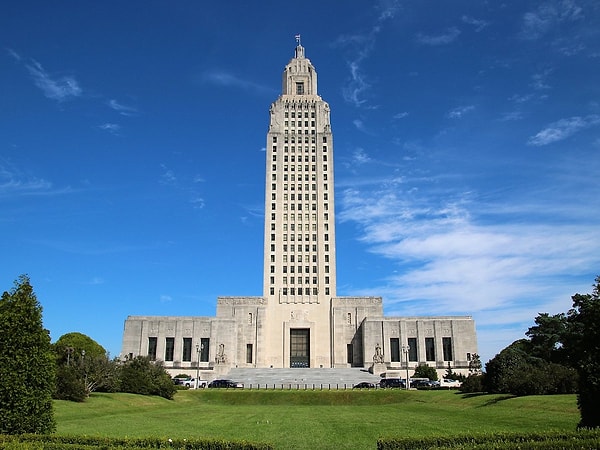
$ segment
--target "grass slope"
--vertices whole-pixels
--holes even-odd
[[[66,434],[120,437],[209,438],[273,443],[277,449],[375,449],[377,438],[385,436],[427,436],[470,433],[517,432],[575,429],[579,416],[574,395],[552,396],[512,397],[496,395],[466,396],[453,391],[413,391],[389,390],[363,391],[261,391],[201,390],[197,391],[179,391],[173,400],[127,394],[94,394],[83,404],[55,401],[55,414],[58,424],[58,433]]]

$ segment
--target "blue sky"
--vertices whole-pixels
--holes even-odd
[[[567,312],[574,292],[589,292],[600,265],[600,5],[596,0],[488,1],[384,1],[308,2],[78,1],[23,1],[4,4],[0,25],[0,290],[8,290],[19,274],[28,274],[44,310],[44,321],[54,340],[71,330],[86,333],[116,356],[120,353],[123,324],[128,315],[215,315],[217,295],[261,295],[265,146],[269,105],[280,94],[282,70],[293,54],[297,32],[319,75],[319,94],[330,104],[334,139],[337,225],[338,295],[383,295],[386,315],[472,315],[476,321],[483,363],[522,336],[539,312]]]

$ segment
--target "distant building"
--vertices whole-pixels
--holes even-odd
[[[198,362],[202,369],[237,367],[285,368],[294,367],[369,367],[375,362],[393,370],[424,363],[442,370],[450,366],[456,372],[466,373],[471,356],[477,352],[475,324],[470,316],[429,317],[384,317],[381,297],[338,297],[336,293],[336,260],[333,141],[329,105],[318,95],[316,70],[298,41],[294,56],[284,68],[282,94],[271,106],[266,149],[264,257],[263,293],[262,297],[218,297],[216,317],[129,316],[125,322],[122,356],[148,355],[163,362],[173,372],[197,367]]]

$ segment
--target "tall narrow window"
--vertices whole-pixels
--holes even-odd
[[[297,82],[296,85],[296,94],[299,95],[304,95],[304,83],[302,82]]]
[[[172,337],[167,337],[165,343],[165,361],[173,361],[174,351],[174,338]]]
[[[417,342],[417,338],[408,338],[409,353],[408,357],[409,361],[414,362],[418,361],[418,353]]]
[[[442,340],[443,355],[444,361],[452,361],[453,359],[452,344],[452,339],[449,337],[443,337]]]
[[[429,361],[435,361],[435,349],[434,338],[430,337],[426,337],[425,340],[425,344],[426,360]]]
[[[391,362],[400,362],[400,351],[399,338],[391,338],[390,341],[390,354]]]
[[[208,338],[201,338],[200,343],[200,361],[203,362],[208,362],[209,360],[209,353],[210,339]]]
[[[253,344],[247,344],[246,349],[246,363],[251,364],[253,361]]]
[[[149,337],[148,340],[148,355],[151,360],[156,360],[157,342],[157,337]]]
[[[186,362],[190,362],[191,361],[192,349],[192,338],[183,338],[183,348],[182,361]]]
[[[351,344],[347,344],[347,363],[351,365],[353,364],[353,345]]]

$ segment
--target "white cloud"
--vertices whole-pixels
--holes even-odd
[[[455,108],[452,110],[448,112],[447,117],[454,119],[458,119],[463,117],[462,116],[471,111],[475,109],[475,105],[465,105],[467,106],[462,106]]]
[[[52,77],[49,73],[45,71],[41,64],[34,60],[29,64],[25,65],[33,79],[36,86],[40,88],[46,97],[59,101],[63,101],[78,97],[82,95],[82,90],[78,83],[74,78],[69,76],[57,77]]]
[[[394,115],[393,118],[396,119],[402,119],[408,116],[409,114],[409,113],[405,111],[406,112],[401,112]]]
[[[112,99],[108,101],[108,106],[119,113],[120,114],[124,116],[131,116],[137,113],[137,109],[136,108],[125,105],[122,104],[113,99]]]
[[[586,274],[600,263],[600,231],[593,218],[588,222],[573,223],[568,221],[549,223],[526,221],[511,222],[512,212],[502,213],[506,209],[501,205],[493,206],[502,222],[484,223],[475,217],[482,207],[466,198],[439,199],[437,204],[399,190],[407,187],[397,187],[368,192],[356,188],[347,190],[340,195],[338,217],[342,222],[353,221],[362,231],[359,238],[369,252],[387,259],[388,274],[381,272],[381,286],[368,286],[356,295],[383,295],[385,300],[386,311],[401,315],[472,315],[476,317],[478,326],[486,330],[479,333],[480,352],[491,358],[492,353],[520,337],[537,313],[565,311],[570,307],[569,301],[573,288],[572,279],[579,274]],[[499,345],[495,338],[496,330],[504,330],[506,341]]]
[[[563,140],[584,129],[600,124],[600,115],[589,115],[585,117],[576,116],[559,120],[549,125],[540,131],[535,135],[529,138],[528,143],[530,145],[541,146],[546,145]]]
[[[364,150],[365,149],[359,148],[354,151],[352,156],[352,160],[353,164],[363,164],[367,163],[371,161],[371,159]]]
[[[118,133],[121,128],[121,126],[117,124],[111,123],[105,123],[98,126],[102,130],[110,132],[112,134],[118,134]]]
[[[459,29],[455,27],[448,28],[444,33],[433,35],[427,35],[420,33],[417,36],[417,42],[421,44],[434,46],[437,45],[444,45],[449,44],[456,40],[461,33]]]
[[[572,0],[554,0],[545,2],[538,6],[536,10],[525,13],[523,17],[520,35],[523,39],[532,40],[539,39],[547,33],[554,29],[559,29],[559,25],[564,22],[571,22],[583,18],[582,9]]]
[[[273,89],[250,81],[244,78],[240,78],[233,74],[224,71],[216,70],[208,71],[203,74],[202,78],[204,82],[226,87],[233,87],[252,92],[267,93],[272,93]]]
[[[173,300],[173,298],[169,295],[164,295],[164,294],[160,296],[160,302],[166,303],[174,301]]]
[[[476,32],[480,32],[490,24],[486,21],[481,19],[477,19],[469,16],[463,15],[461,19],[463,22],[474,26]]]

